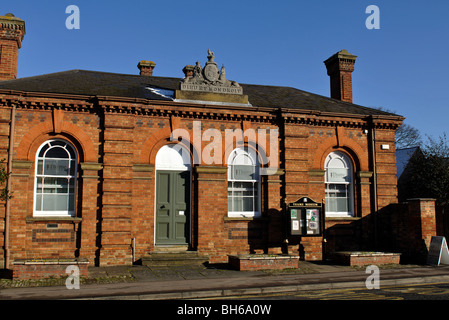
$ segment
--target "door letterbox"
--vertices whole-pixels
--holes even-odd
[[[303,197],[297,201],[289,204],[288,209],[288,215],[290,235],[307,236],[322,236],[322,203],[317,203],[307,197]]]

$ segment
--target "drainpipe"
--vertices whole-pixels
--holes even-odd
[[[132,240],[132,264],[134,264],[135,258],[135,239],[137,238],[133,237]]]
[[[370,133],[371,153],[373,176],[373,189],[372,187],[373,200],[372,211],[373,209],[374,235],[374,245],[377,249],[377,237],[378,239],[377,230],[377,215],[378,207],[377,184],[377,175],[376,156],[375,137],[374,120],[371,116],[370,121],[370,127],[369,125]]]
[[[9,144],[8,158],[7,171],[8,173],[7,186],[8,194],[11,189],[11,181],[12,165],[13,155],[14,141],[15,123],[15,119],[16,107],[17,106],[13,105],[11,111],[10,129]],[[10,232],[10,219],[11,203],[11,199],[7,198],[6,201],[5,224],[5,269],[9,269],[10,263],[9,236]]]

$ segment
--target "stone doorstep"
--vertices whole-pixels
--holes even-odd
[[[180,252],[162,251],[156,251],[145,255],[141,259],[142,265],[151,266],[162,266],[185,265],[200,265],[208,261],[210,259],[206,256],[201,256],[195,251],[184,251]]]
[[[188,251],[188,245],[160,245],[154,247],[154,251],[151,253],[178,253],[191,252],[195,252],[193,251]]]

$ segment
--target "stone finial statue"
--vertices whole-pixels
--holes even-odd
[[[207,62],[214,62],[214,58],[215,58],[214,52],[212,52],[209,48],[208,51],[208,55],[207,57],[209,61]]]

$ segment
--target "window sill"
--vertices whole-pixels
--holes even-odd
[[[83,219],[79,217],[60,217],[54,216],[56,217],[49,216],[45,216],[37,217],[29,216],[27,217],[26,218],[26,223],[45,222],[67,222],[80,223]]]
[[[360,219],[360,217],[346,216],[342,216],[338,217],[338,216],[333,217],[331,216],[327,216],[326,218],[325,216],[325,221],[355,221]]]
[[[253,217],[229,217],[227,216],[222,219],[225,221],[261,221],[266,220],[269,218],[267,217],[263,217],[259,216]]]

